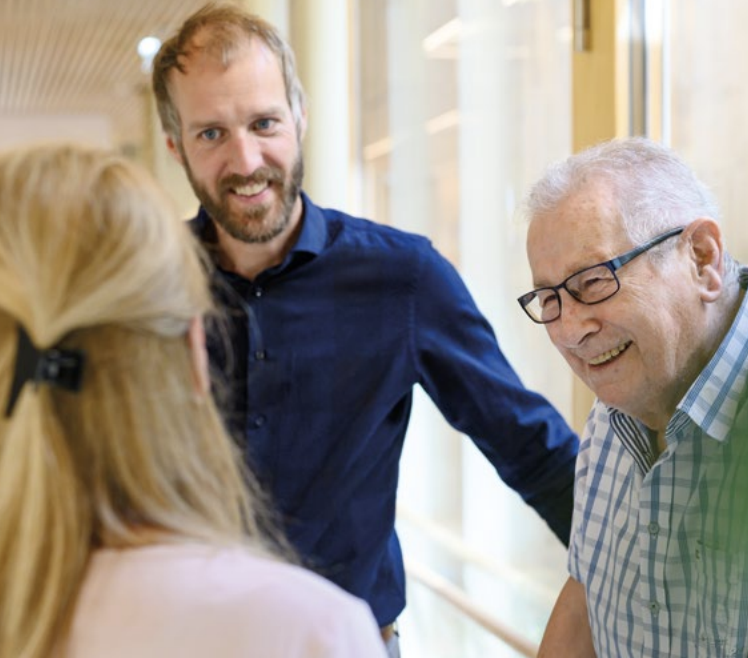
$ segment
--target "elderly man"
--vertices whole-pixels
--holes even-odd
[[[713,198],[685,164],[669,150],[643,138],[604,143],[551,168],[529,193],[525,206],[530,221],[527,248],[535,289],[518,299],[532,321],[544,324],[552,341],[575,372],[597,396],[585,429],[576,468],[575,509],[569,553],[570,576],[556,603],[541,646],[540,657],[748,656],[748,411],[746,384],[748,369],[748,308],[744,295],[748,274],[727,254]]]

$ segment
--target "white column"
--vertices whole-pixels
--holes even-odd
[[[300,77],[308,97],[308,125],[304,141],[305,169],[304,189],[318,205],[350,210],[354,201],[350,198],[352,165],[351,131],[350,110],[351,106],[349,16],[348,0],[290,0],[290,31]]]
[[[387,3],[387,31],[388,51],[386,55],[389,92],[389,124],[393,150],[390,157],[390,193],[391,217],[394,224],[400,228],[428,235],[431,231],[431,205],[433,198],[429,175],[429,144],[425,126],[427,118],[427,89],[425,63],[420,34],[414,27],[421,29],[425,22],[424,15],[427,11],[423,0],[410,0],[403,2],[396,0]]]
[[[271,23],[287,38],[289,34],[289,0],[243,0],[242,4],[244,9],[260,16]]]

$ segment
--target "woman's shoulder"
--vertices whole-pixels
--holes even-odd
[[[123,642],[139,656],[156,655],[166,638],[178,637],[178,645],[190,655],[254,656],[312,656],[306,650],[312,646],[323,646],[330,656],[347,655],[380,656],[381,641],[372,615],[366,604],[313,573],[241,547],[217,547],[194,544],[165,544],[124,550],[102,550],[95,553],[77,606],[73,637],[100,646],[114,642]],[[250,647],[254,649],[249,653],[234,652],[233,647]],[[126,628],[126,638],[118,636],[120,628]]]
[[[275,600],[289,599],[289,606],[306,599],[296,595],[306,592],[315,597],[322,597],[328,605],[345,605],[359,601],[328,581],[302,568],[242,546],[227,547],[188,543],[184,544],[174,543],[122,550],[106,549],[97,551],[93,556],[88,577],[94,587],[105,584],[107,589],[121,589],[135,596],[143,584],[148,584],[149,596],[166,598],[187,597],[200,605],[211,605],[243,598],[262,596],[266,605]]]

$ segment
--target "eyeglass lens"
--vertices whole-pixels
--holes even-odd
[[[601,302],[615,294],[619,288],[618,280],[612,270],[603,265],[598,265],[574,274],[560,286],[565,288],[574,298],[586,304],[593,304]],[[535,291],[535,296],[524,306],[535,319],[541,322],[549,322],[559,318],[561,310],[560,292],[553,288],[546,288]]]

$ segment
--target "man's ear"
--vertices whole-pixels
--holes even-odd
[[[181,151],[174,140],[170,135],[166,135],[166,145],[168,150],[172,156],[179,164],[183,166],[184,164]]]
[[[724,266],[724,257],[722,233],[718,224],[712,218],[701,218],[692,222],[686,229],[693,269],[703,302],[714,302],[720,295],[723,288]]]
[[[207,395],[210,389],[209,368],[204,325],[201,317],[197,316],[190,321],[187,338],[191,353],[192,361],[193,387],[197,399],[201,399]]]

